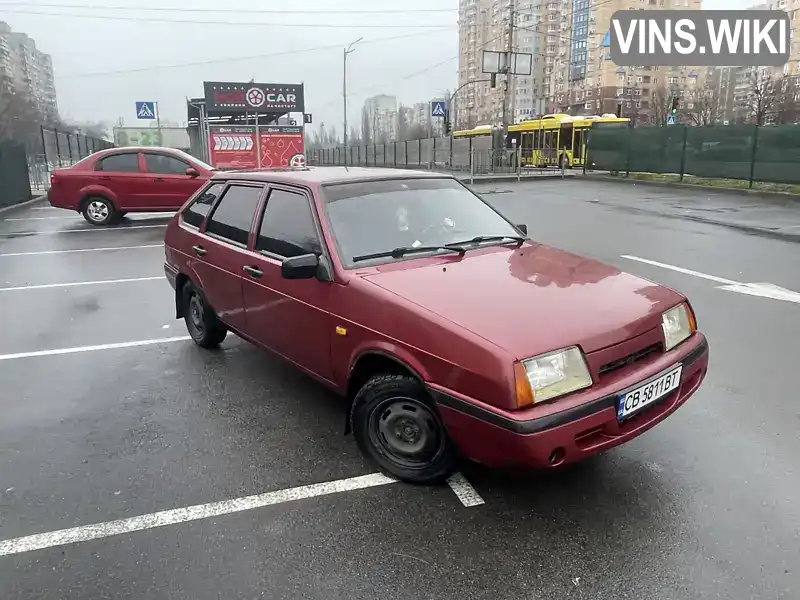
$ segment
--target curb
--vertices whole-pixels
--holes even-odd
[[[677,182],[664,182],[622,177],[615,177],[603,175],[586,174],[582,177],[596,181],[616,182],[621,183],[647,185],[658,187],[670,187],[682,189],[691,189],[749,196],[759,196],[771,198],[782,199],[791,202],[800,202],[800,194],[795,194],[787,192],[776,192],[761,190],[756,190],[737,188],[729,188]]]
[[[488,184],[497,183],[520,183],[539,180],[543,180],[562,179],[561,173],[554,173],[552,174],[547,174],[522,177],[519,179],[514,175],[502,175],[477,178],[471,183],[469,181],[470,177],[466,176],[456,175],[455,177],[464,183],[471,185],[478,185],[484,183]],[[563,177],[564,180],[568,180],[577,176],[571,175]]]
[[[41,195],[35,197],[30,200],[0,208],[0,214],[12,211],[16,209],[24,208],[40,201],[46,200],[47,196],[45,195]]]

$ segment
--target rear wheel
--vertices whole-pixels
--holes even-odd
[[[403,375],[380,375],[370,378],[355,397],[352,410],[351,423],[354,436],[362,452],[374,461],[384,472],[401,480],[419,484],[440,483],[455,471],[457,464],[457,454],[456,449],[423,386],[417,379]]]
[[[191,283],[187,283],[183,288],[182,292],[184,317],[188,331],[194,342],[202,348],[213,348],[219,346],[226,337],[227,330],[207,302],[201,292]]]
[[[118,218],[118,214],[113,204],[110,200],[99,196],[95,196],[87,199],[84,204],[82,213],[87,222],[96,226],[102,226],[107,225],[113,222]]]

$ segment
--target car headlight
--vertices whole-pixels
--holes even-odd
[[[665,344],[665,350],[668,351],[674,348],[692,335],[696,329],[696,325],[694,316],[690,308],[684,302],[663,313],[662,316],[662,329],[664,334]]]
[[[521,361],[516,371],[517,385],[517,403],[518,407],[548,400],[592,385],[592,379],[583,356],[579,348],[574,346],[565,349],[544,354]]]

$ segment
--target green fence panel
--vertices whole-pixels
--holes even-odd
[[[731,125],[722,127],[690,127],[687,133],[686,151],[684,173],[702,177],[750,180],[754,141],[756,133],[756,126],[748,125]]]
[[[10,206],[30,200],[32,197],[27,158],[24,146],[10,142],[0,142],[0,207]]]
[[[636,127],[631,130],[631,149],[628,169],[632,172],[663,173],[680,173],[685,128],[681,126],[657,127],[645,127]]]
[[[613,129],[591,129],[589,137],[588,162],[587,167],[597,170],[618,171],[623,171],[627,170],[628,150],[632,128],[627,128]]]
[[[759,129],[755,155],[754,180],[767,182],[790,183],[800,183],[800,126],[796,125],[765,126]]]

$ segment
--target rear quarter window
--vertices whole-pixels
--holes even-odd
[[[209,186],[197,196],[193,202],[185,209],[182,216],[185,223],[199,228],[205,218],[225,188],[226,183],[214,183]]]

